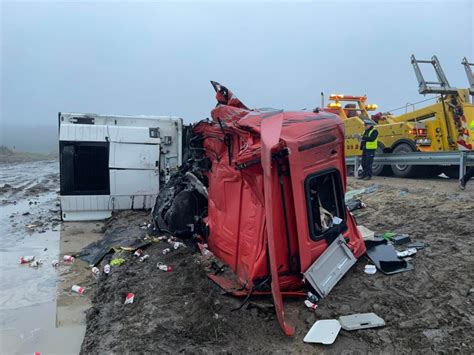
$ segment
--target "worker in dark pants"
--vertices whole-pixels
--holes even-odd
[[[459,187],[460,187],[461,190],[464,190],[467,183],[470,179],[474,177],[474,166],[470,167],[462,178],[461,178]]]
[[[378,142],[377,138],[378,136],[378,132],[375,127],[375,122],[365,118],[364,123],[365,130],[361,139],[362,159],[362,168],[363,170],[361,176],[358,177],[358,179],[370,180],[372,177],[372,167],[375,154],[377,147]]]
[[[459,186],[461,190],[464,190],[467,183],[470,179],[474,177],[474,166],[471,166],[466,172],[464,176],[461,178]],[[473,119],[470,123],[470,133],[471,137],[474,137],[474,121]]]

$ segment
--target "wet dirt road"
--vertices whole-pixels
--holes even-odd
[[[4,354],[41,352],[46,354],[50,353],[73,354],[79,352],[85,330],[84,310],[89,307],[90,302],[87,296],[81,297],[70,292],[71,286],[76,283],[87,284],[90,274],[89,267],[80,261],[70,264],[62,263],[56,268],[51,265],[51,261],[60,259],[64,254],[73,254],[81,250],[83,246],[101,237],[101,224],[93,223],[69,224],[63,225],[60,220],[58,194],[59,184],[58,165],[57,161],[38,161],[25,163],[0,163],[0,282],[2,286],[0,292],[0,353]],[[20,256],[32,255],[44,262],[37,268],[19,264]]]

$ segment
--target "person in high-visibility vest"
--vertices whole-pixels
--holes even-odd
[[[372,167],[374,158],[378,143],[378,132],[373,121],[365,118],[364,123],[365,130],[361,139],[362,159],[362,168],[363,170],[361,176],[358,177],[358,179],[370,180],[372,177]]]
[[[467,183],[470,179],[474,177],[474,166],[470,166],[472,167],[468,168],[464,176],[460,179],[460,183],[459,186],[461,190],[464,190]],[[471,137],[474,137],[474,121],[473,119],[470,123],[470,133]]]

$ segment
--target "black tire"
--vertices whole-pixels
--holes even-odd
[[[375,163],[372,166],[372,174],[375,176],[391,176],[392,174],[391,166],[389,165],[379,165]],[[380,154],[383,154],[383,148],[380,146],[378,146],[376,152],[376,156]]]
[[[391,164],[391,169],[394,175],[402,178],[415,177],[422,174],[422,166],[411,165]],[[410,153],[414,152],[414,150],[410,145],[405,143],[401,143],[393,149],[393,154],[397,154]]]

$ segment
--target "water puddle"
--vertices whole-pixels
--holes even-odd
[[[79,260],[69,264],[61,261],[63,254],[77,254],[84,246],[102,237],[103,223],[60,223],[57,192],[58,187],[58,162],[44,162],[33,169],[27,164],[16,164],[0,165],[0,283],[2,287],[0,291],[0,353],[32,353],[37,351],[46,354],[51,353],[72,354],[79,353],[85,331],[85,311],[90,305],[87,290],[93,283],[89,265]],[[27,255],[34,255],[36,260],[41,259],[44,263],[37,268],[19,264],[19,258]],[[71,288],[76,283],[86,288],[86,293],[82,296],[72,293]],[[52,267],[52,260],[61,260],[60,267]]]

